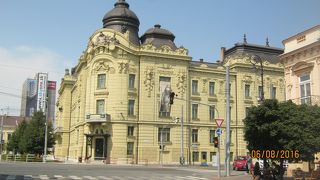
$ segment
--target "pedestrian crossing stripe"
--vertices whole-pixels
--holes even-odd
[[[56,175],[51,176],[45,175],[40,175],[36,176],[30,175],[1,175],[0,173],[0,179],[7,180],[12,180],[21,179],[26,180],[39,179],[43,180],[48,179],[69,179],[78,180],[82,179],[91,180],[96,180],[100,179],[107,180],[116,180],[114,179],[121,180],[147,180],[151,179],[156,180],[203,180],[210,180],[207,178],[198,177],[194,176],[172,176],[168,175],[152,176],[103,176],[99,176],[95,177],[91,176],[86,176],[80,177],[73,175],[68,176]]]

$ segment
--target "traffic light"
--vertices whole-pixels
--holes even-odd
[[[173,92],[171,92],[170,95],[170,103],[172,106],[174,99],[174,98],[176,94]]]
[[[214,143],[214,147],[218,148],[219,146],[219,144],[218,137],[214,137],[213,141]]]

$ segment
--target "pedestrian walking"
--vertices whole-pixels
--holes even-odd
[[[260,165],[259,167],[259,162],[256,162],[254,167],[253,174],[253,180],[260,180],[261,176]]]

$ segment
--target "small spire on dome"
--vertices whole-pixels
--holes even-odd
[[[160,24],[156,24],[155,23],[154,28],[159,28],[160,30],[161,26]]]
[[[118,0],[114,5],[114,7],[124,7],[129,8],[129,4],[124,0]]]
[[[269,47],[270,47],[268,37],[266,39],[266,46]]]
[[[243,43],[246,44],[247,44],[246,34],[244,34],[243,39]]]

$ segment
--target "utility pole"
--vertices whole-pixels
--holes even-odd
[[[221,175],[221,171],[220,160],[220,135],[218,135],[218,153],[217,157],[218,165],[218,177],[220,180]]]
[[[44,152],[43,159],[43,163],[46,163],[47,153],[47,140],[48,124],[48,109],[47,102],[48,100],[46,96],[45,111],[46,111],[45,114],[45,137]]]
[[[183,166],[185,162],[184,155],[184,133],[183,129],[184,123],[183,111],[184,113],[183,109],[183,105],[182,103],[181,112],[181,153],[180,160],[180,164]]]
[[[230,176],[230,75],[229,66],[226,66],[226,133],[225,156],[225,164],[226,176]]]

